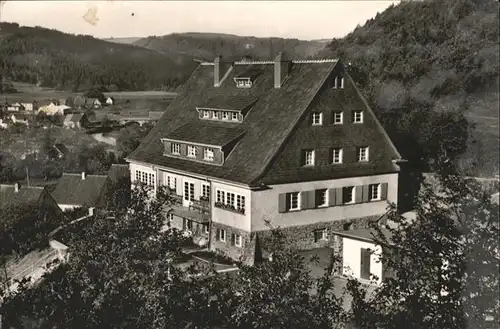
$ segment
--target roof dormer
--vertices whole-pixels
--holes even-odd
[[[245,70],[240,73],[235,75],[236,76],[232,79],[235,81],[237,89],[238,88],[251,88],[254,82],[262,73],[263,69],[261,66],[255,65],[249,65],[249,67]]]

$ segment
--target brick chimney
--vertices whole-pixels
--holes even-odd
[[[81,174],[81,179],[84,180],[86,179],[86,174],[87,173],[83,172]]]
[[[17,181],[14,185],[14,190],[16,193],[19,192],[20,188],[20,185]]]
[[[280,88],[288,74],[289,74],[292,62],[288,60],[286,60],[284,54],[281,52],[275,57],[274,62],[274,88]]]
[[[225,62],[223,61],[221,56],[219,56],[215,58],[214,63],[214,87],[219,87],[227,76],[231,69],[232,69],[233,63],[231,62]]]

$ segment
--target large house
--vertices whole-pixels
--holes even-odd
[[[265,255],[271,228],[280,228],[300,250],[331,246],[340,256],[347,248],[366,262],[365,239],[356,237],[356,232],[367,228],[368,222],[382,218],[389,202],[398,203],[398,178],[400,155],[341,61],[332,59],[316,60],[288,60],[282,53],[272,61],[251,61],[225,62],[219,57],[213,62],[200,64],[153,129],[129,157],[131,180],[151,185],[156,192],[160,186],[169,186],[176,203],[169,211],[167,217],[172,226],[190,230],[195,235],[206,236],[211,250],[219,250],[234,258],[251,264]]]

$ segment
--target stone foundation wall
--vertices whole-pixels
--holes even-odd
[[[213,251],[218,252],[237,261],[240,261],[248,265],[253,265],[254,261],[255,245],[255,235],[223,224],[212,222],[210,241],[210,250]],[[238,247],[232,244],[231,234],[236,234],[242,236],[242,246]],[[217,234],[217,229],[222,229],[226,231],[226,242],[219,241]]]

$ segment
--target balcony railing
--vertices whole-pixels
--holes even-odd
[[[226,210],[234,212],[240,214],[245,214],[245,209],[243,208],[237,208],[231,205],[228,205],[221,202],[216,202],[214,205],[215,207]]]
[[[191,204],[188,208],[190,209],[188,210],[193,210],[197,211],[201,213],[209,213],[210,211],[210,201],[208,197],[200,197],[200,200],[193,200],[192,199]],[[169,196],[171,201],[173,205],[182,206],[183,202],[183,196],[172,193]]]

